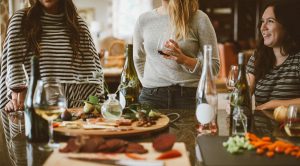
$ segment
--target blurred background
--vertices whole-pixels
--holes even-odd
[[[148,11],[160,6],[162,0],[73,0],[81,17],[87,22],[94,41],[96,48],[100,55],[102,49],[101,63],[104,67],[104,71],[107,83],[111,86],[118,86],[120,75],[125,59],[124,55],[126,44],[132,42],[132,36],[135,23],[139,15],[144,12]],[[218,78],[220,84],[223,84],[231,65],[237,63],[237,53],[241,51],[245,52],[248,58],[251,56],[256,45],[256,41],[260,32],[256,28],[259,21],[262,8],[269,0],[199,0],[199,8],[209,16],[216,32],[219,45],[220,58],[221,62],[221,69]],[[2,43],[8,18],[12,15],[14,11],[21,9],[30,5],[34,0],[0,0],[1,8],[1,43]]]

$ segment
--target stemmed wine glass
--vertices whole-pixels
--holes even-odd
[[[169,32],[167,32],[165,33],[159,37],[158,43],[157,46],[157,50],[160,55],[164,55],[169,56],[162,51],[169,49],[165,47],[166,42],[171,39],[173,39],[174,41],[175,38],[173,34]]]
[[[60,83],[56,80],[38,80],[36,88],[34,95],[33,102],[34,107],[37,114],[48,121],[49,127],[49,141],[46,145],[39,147],[40,150],[45,151],[51,151],[55,148],[59,146],[59,144],[54,143],[53,136],[53,120],[57,118],[60,114],[64,112],[66,108],[66,101],[65,97],[62,92],[62,88]]]
[[[226,81],[226,84],[227,88],[230,92],[234,89],[238,76],[238,66],[234,65],[231,65]]]
[[[21,103],[21,98],[20,100],[21,95],[20,94],[24,91],[26,91],[28,84],[28,77],[27,73],[23,64],[10,64],[12,65],[8,65],[7,72],[6,81],[6,85],[12,92],[17,93],[17,110],[15,111],[20,111],[24,108],[23,107],[22,105],[25,103]]]

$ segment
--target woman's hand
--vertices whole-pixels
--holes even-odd
[[[4,109],[7,112],[11,112],[20,110],[24,110],[24,102],[26,94],[27,91],[24,91],[19,94],[19,103],[18,100],[18,93],[16,93],[12,92],[11,95],[11,99],[6,105]]]
[[[171,39],[165,43],[166,50],[163,50],[164,53],[168,55],[164,55],[164,58],[176,61],[179,64],[185,65],[187,67],[192,70],[194,69],[196,64],[197,64],[197,60],[194,58],[189,57],[184,54],[181,50],[177,42]]]
[[[282,100],[272,100],[256,107],[257,110],[261,110],[274,109],[277,107],[284,105],[285,107],[285,102]]]
[[[9,101],[6,105],[4,110],[7,112],[12,112],[17,110],[18,108],[18,106],[17,99],[13,99]]]

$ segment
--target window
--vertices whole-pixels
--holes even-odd
[[[131,40],[133,34],[134,28],[136,21],[140,14],[145,13],[143,12],[149,11],[153,9],[153,4],[152,0],[113,0],[113,9],[112,7],[113,13],[113,35],[119,38],[123,38],[126,39]]]

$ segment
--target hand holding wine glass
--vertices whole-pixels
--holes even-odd
[[[160,55],[169,56],[169,55],[164,52],[167,50],[169,49],[165,47],[165,46],[168,40],[169,41],[170,39],[174,39],[173,35],[172,34],[167,32],[168,33],[163,33],[165,34],[161,35],[158,41],[157,50]]]
[[[24,107],[24,101],[21,100],[22,98],[21,94],[25,95],[24,91],[25,92],[26,91],[28,84],[28,77],[27,73],[23,64],[10,64],[12,65],[8,65],[7,72],[6,80],[6,84],[7,88],[11,90],[14,94],[12,94],[12,96],[17,95],[17,99],[16,106],[12,106],[18,108],[14,111],[21,111]],[[12,105],[14,105],[16,104],[12,101],[11,100]],[[24,96],[23,97],[24,99]]]
[[[55,144],[53,138],[53,126],[52,124],[54,119],[56,119],[59,115],[65,111],[66,107],[66,100],[62,92],[61,86],[59,82],[56,80],[46,80],[48,81],[38,80],[33,100],[33,104],[36,112],[37,114],[48,121],[49,127],[49,140],[48,144],[44,146],[39,148],[40,150],[47,151],[52,151],[54,147],[58,147],[58,144]]]

